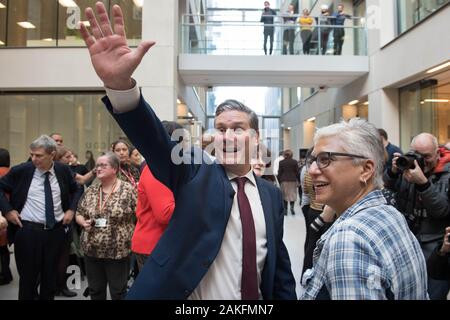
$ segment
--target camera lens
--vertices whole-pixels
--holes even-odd
[[[402,171],[406,170],[410,168],[410,161],[407,157],[403,156],[402,156],[398,158],[396,162],[398,169]]]

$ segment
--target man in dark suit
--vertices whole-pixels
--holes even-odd
[[[171,141],[154,112],[144,100],[131,76],[144,55],[154,43],[144,41],[134,53],[127,46],[123,26],[123,16],[119,6],[113,7],[116,34],[113,34],[104,5],[97,1],[96,8],[102,22],[100,27],[91,8],[86,10],[93,36],[81,25],[81,33],[88,47],[95,70],[105,85],[108,97],[104,97],[105,104],[121,127],[146,160],[154,176],[173,191],[176,202],[175,210],[168,227],[150,256],[129,292],[127,299],[296,299],[295,284],[287,251],[283,241],[283,206],[280,192],[268,182],[254,176],[251,169],[250,158],[258,142],[258,118],[254,112],[235,100],[227,100],[217,108],[215,122],[217,132],[214,139],[216,162],[211,162],[210,158],[200,149],[193,149],[179,157],[176,142]]]
[[[54,299],[56,287],[56,267],[58,255],[68,225],[73,219],[78,201],[82,193],[82,189],[78,187],[68,166],[53,161],[56,150],[56,142],[48,136],[44,135],[34,141],[30,146],[31,162],[23,163],[12,168],[5,176],[0,179],[0,208],[9,222],[9,240],[15,244],[15,258],[20,278],[19,283],[19,300],[30,300],[38,298],[44,300]],[[10,194],[10,200],[6,198],[5,193]],[[40,287],[39,296],[37,292],[38,284]]]

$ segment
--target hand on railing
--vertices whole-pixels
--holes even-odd
[[[121,8],[117,5],[113,5],[114,33],[105,7],[102,2],[96,2],[96,11],[100,21],[100,26],[98,23],[92,8],[88,7],[85,12],[91,26],[92,36],[84,24],[80,22],[80,33],[88,48],[93,66],[97,74],[107,88],[119,90],[125,90],[133,87],[131,77],[137,67],[146,53],[156,42],[150,41],[142,41],[138,48],[134,52],[128,47],[125,33],[123,15]]]

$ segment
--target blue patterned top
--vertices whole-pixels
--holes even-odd
[[[317,298],[318,293],[326,289],[331,299],[336,300],[383,300],[387,299],[406,300],[419,300],[428,299],[426,263],[419,243],[409,229],[404,216],[393,207],[387,204],[380,190],[374,190],[344,212],[318,241],[313,255],[313,268],[306,271],[302,279],[302,284],[305,291],[300,299],[312,300]]]

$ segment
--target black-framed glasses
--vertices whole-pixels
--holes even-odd
[[[368,159],[368,158],[364,156],[351,154],[347,153],[329,152],[320,152],[319,154],[315,156],[311,155],[306,159],[306,165],[308,169],[315,161],[319,169],[323,169],[329,166],[332,161],[337,161],[336,157],[348,157],[353,158]]]
[[[109,166],[110,166],[109,164],[105,163],[99,163],[101,164],[96,164],[95,168],[99,169],[98,168],[104,169],[108,167]]]

